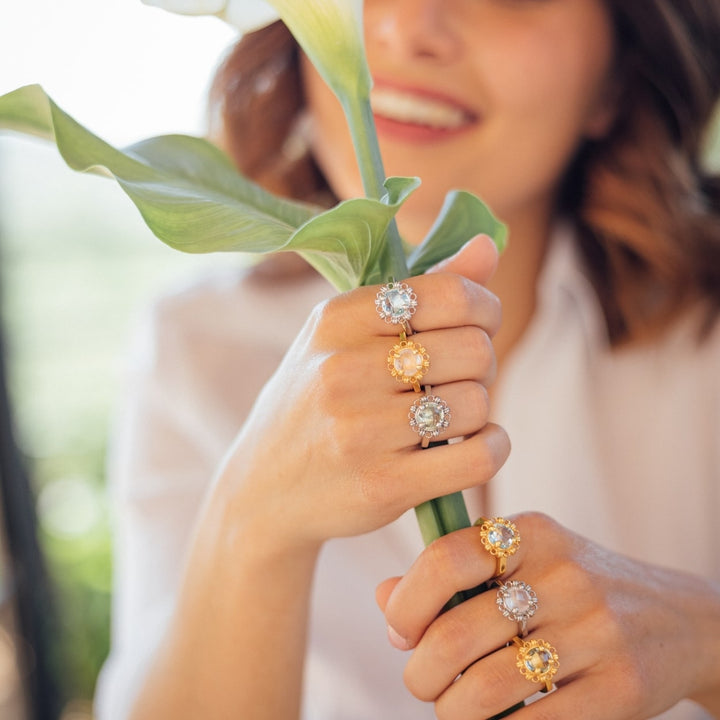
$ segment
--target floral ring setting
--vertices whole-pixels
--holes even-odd
[[[496,558],[496,568],[493,577],[497,577],[505,573],[507,565],[507,559],[517,551],[521,539],[519,531],[514,523],[501,517],[496,517],[492,519],[480,518],[474,524],[480,527],[480,539],[485,549]]]
[[[516,660],[516,665],[523,676],[534,683],[542,683],[546,686],[540,692],[549,692],[552,688],[552,679],[559,667],[559,657],[555,648],[547,642],[541,639],[523,640],[517,636],[513,638],[513,642],[518,648]]]
[[[521,639],[527,634],[527,620],[534,615],[538,607],[538,600],[536,594],[530,585],[520,580],[513,580],[505,582],[499,582],[496,601],[499,610],[503,616],[518,624],[518,635]]]
[[[416,400],[412,405],[408,414],[410,427],[420,435],[422,448],[427,448],[431,440],[448,428],[451,418],[451,411],[446,402],[436,395],[431,394],[431,386],[426,386],[424,395]]]
[[[390,351],[387,358],[387,366],[392,376],[402,383],[411,385],[416,392],[421,392],[420,381],[427,371],[430,365],[430,359],[425,347],[411,340],[404,339],[396,343]]]
[[[375,299],[375,306],[380,317],[388,324],[400,325],[407,335],[413,334],[409,322],[417,307],[417,296],[410,286],[403,282],[396,282],[392,280],[380,288]]]

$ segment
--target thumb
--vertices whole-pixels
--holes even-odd
[[[480,234],[470,240],[454,255],[445,259],[428,269],[427,273],[444,272],[457,273],[479,284],[486,284],[494,274],[498,264],[499,256],[497,248],[491,238],[485,234]]]

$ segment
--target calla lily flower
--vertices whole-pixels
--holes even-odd
[[[262,0],[142,0],[145,4],[179,14],[196,16],[201,15],[214,15],[234,26],[242,33],[251,32],[267,25],[278,19],[278,13],[272,6]]]

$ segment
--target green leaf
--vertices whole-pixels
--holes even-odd
[[[392,177],[385,182],[386,194],[379,200],[361,198],[345,201],[309,221],[290,238],[288,247],[297,250],[342,292],[361,285],[372,284],[367,278],[389,270],[378,264],[383,246],[382,239],[400,207],[410,194],[420,184],[417,178]]]
[[[457,252],[474,236],[483,233],[491,237],[500,251],[505,248],[507,237],[507,229],[478,197],[466,191],[451,191],[446,197],[440,213],[425,239],[410,255],[408,259],[410,275],[420,275],[435,264]]]
[[[210,143],[199,138],[177,135],[149,139],[123,150],[118,150],[91,133],[58,107],[38,85],[24,87],[0,97],[0,127],[53,139],[66,163],[75,170],[110,173],[135,203],[152,231],[164,242],[184,252],[205,252],[233,250],[247,252],[268,252],[283,249],[294,231],[317,213],[318,209],[301,203],[277,198],[241,176],[222,152]]]

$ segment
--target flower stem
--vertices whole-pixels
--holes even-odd
[[[386,177],[380,152],[376,129],[369,98],[356,96],[343,103],[344,110],[351,136],[366,196],[378,200],[385,195],[385,181]],[[383,277],[393,277],[404,280],[408,275],[407,261],[395,219],[388,227],[378,262]]]

